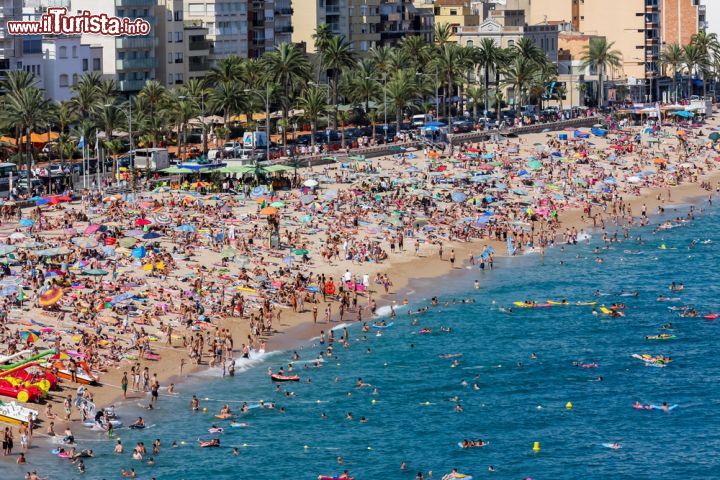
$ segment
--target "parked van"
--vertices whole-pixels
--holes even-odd
[[[429,114],[416,114],[418,115],[413,115],[412,120],[412,126],[415,128],[419,128],[428,123],[433,121],[433,116]]]

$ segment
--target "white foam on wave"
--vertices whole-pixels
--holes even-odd
[[[391,307],[390,305],[386,305],[377,308],[375,314],[377,317],[389,316],[391,312]],[[405,308],[407,308],[407,305],[403,304],[404,305],[398,305],[394,306],[394,308],[396,312]]]
[[[239,357],[235,358],[235,375],[242,373],[260,365],[271,357],[281,353],[280,351],[266,352],[260,352],[253,350],[251,350],[248,358]],[[214,367],[202,370],[197,373],[198,376],[209,376],[216,377],[222,375],[222,367],[219,366]]]
[[[579,233],[577,236],[577,242],[584,241],[591,239],[592,237],[590,234],[586,233]]]

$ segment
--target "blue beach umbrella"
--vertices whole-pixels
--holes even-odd
[[[31,219],[24,218],[19,221],[19,224],[24,227],[29,227],[33,225],[34,225],[35,221]]]

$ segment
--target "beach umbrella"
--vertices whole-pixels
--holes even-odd
[[[86,237],[76,237],[71,240],[74,244],[82,248],[89,249],[96,248],[99,242],[94,239]]]
[[[132,237],[122,237],[118,242],[118,243],[121,247],[128,248],[132,247],[137,241],[137,239]]]
[[[162,237],[162,235],[156,232],[148,232],[142,236],[142,239],[146,240],[150,240],[155,239]]]
[[[270,204],[271,207],[280,208],[284,207],[286,206],[284,202],[280,201],[275,201]]]
[[[143,227],[147,225],[151,225],[152,223],[151,221],[145,218],[140,218],[135,221],[135,225],[138,226]]]
[[[302,217],[301,216],[300,220],[302,223],[306,223],[311,221],[314,218],[310,215],[306,215]]]
[[[226,248],[221,252],[220,257],[223,259],[231,258],[235,256],[237,252],[234,248]]]
[[[296,249],[292,252],[296,255],[305,255],[309,253],[308,250],[304,249]]]
[[[303,185],[311,188],[319,185],[318,181],[313,179],[309,179],[304,182]]]
[[[464,202],[467,198],[467,196],[465,193],[456,191],[451,193],[451,198],[453,202],[458,203]]]
[[[711,141],[716,142],[719,140],[720,140],[720,133],[718,132],[712,132],[711,134],[710,132],[709,138]]]
[[[50,199],[46,198],[40,198],[35,201],[36,206],[42,206],[46,205],[50,203]]]
[[[266,192],[266,188],[263,186],[255,186],[251,191],[251,195],[254,196],[258,196],[262,195]]]
[[[28,343],[33,343],[37,341],[39,337],[36,333],[30,330],[24,330],[19,332],[19,334],[22,339]]]
[[[251,262],[248,256],[241,256],[236,258],[236,263],[237,263],[244,267],[245,266],[249,265]]]
[[[194,233],[197,229],[193,226],[188,224],[184,224],[175,228],[175,231],[179,232],[188,233]]]
[[[24,218],[19,221],[19,224],[24,227],[29,227],[34,225],[35,221],[31,219]]]
[[[82,272],[82,275],[93,276],[103,276],[108,274],[108,271],[101,269],[89,269]]]
[[[316,202],[316,201],[307,205],[310,209],[315,210],[322,208],[322,204],[320,202]]]
[[[101,225],[97,224],[89,224],[85,229],[83,233],[86,235],[94,234],[95,233],[99,230],[100,230]]]
[[[40,295],[38,303],[41,307],[51,306],[57,303],[62,298],[64,293],[62,289],[57,287],[53,287],[55,288],[51,288]]]
[[[306,205],[313,202],[315,199],[316,198],[312,195],[302,195],[300,198],[301,203],[305,205]]]
[[[293,256],[286,256],[284,257],[283,258],[283,262],[288,265],[292,265],[292,264],[294,261],[295,260]]]
[[[273,215],[274,215],[278,213],[278,209],[274,207],[270,206],[271,207],[266,207],[262,209],[261,209],[260,213],[263,215],[268,215],[266,216]]]
[[[131,251],[131,255],[136,258],[141,259],[145,257],[147,252],[146,248],[144,246],[140,246],[140,247],[135,248]]]
[[[4,297],[9,296],[14,294],[19,291],[18,290],[19,287],[16,285],[7,285],[9,286],[4,286],[0,291],[0,297]]]
[[[662,158],[655,158],[653,161],[654,164],[659,165],[665,165],[667,164],[667,160]]]
[[[0,256],[4,256],[9,254],[15,251],[18,247],[11,245],[0,244]]]
[[[537,170],[542,169],[542,164],[540,161],[534,160],[528,163],[528,168],[532,170]]]
[[[172,223],[172,219],[168,215],[162,214],[157,214],[159,215],[155,215],[154,220],[155,218],[155,222],[161,225],[167,225]]]

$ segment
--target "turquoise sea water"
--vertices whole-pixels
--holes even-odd
[[[282,385],[296,393],[292,399],[278,393],[265,372],[288,364],[292,351],[275,354],[234,378],[212,379],[211,372],[178,387],[179,398],[162,397],[156,411],[140,410],[135,400],[122,408],[123,418],[128,423],[139,414],[156,426],[144,431],[118,430],[127,451],[121,458],[112,454],[113,444],[90,432],[81,447],[95,449],[98,458],[87,460],[86,479],[120,478],[120,469],[134,467],[140,479],[242,479],[269,478],[316,479],[319,474],[337,474],[346,469],[357,479],[414,479],[419,470],[438,479],[455,468],[476,478],[517,479],[698,479],[717,478],[720,431],[717,342],[720,319],[680,318],[669,306],[693,305],[701,312],[718,311],[720,211],[707,211],[689,225],[653,234],[651,228],[632,230],[632,238],[595,256],[592,249],[602,244],[598,233],[586,244],[549,250],[544,259],[534,255],[502,261],[493,273],[466,270],[441,281],[417,282],[411,310],[430,303],[428,292],[438,293],[442,305],[414,318],[400,309],[394,325],[378,338],[372,330],[363,342],[359,325],[350,326],[351,349],[335,348],[336,359],[324,363],[322,368],[298,369],[303,382]],[[592,315],[592,307],[568,306],[516,310],[511,316],[497,310],[518,300],[533,299],[539,302],[565,298],[571,301],[625,302],[625,318]],[[287,412],[255,409],[240,419],[248,428],[234,428],[212,417],[226,400],[237,410],[241,401],[274,401]],[[74,466],[36,447],[29,454],[34,468],[54,479],[81,478]],[[164,444],[154,467],[130,459],[130,451],[138,440],[149,446],[158,437]],[[220,449],[198,449],[196,438],[212,438],[207,430],[213,422],[226,428]],[[652,368],[630,356],[634,353],[664,354],[675,359],[667,368]],[[671,413],[631,409],[633,402],[679,404]],[[644,340],[669,321],[678,340],[662,342]],[[461,450],[456,443],[466,438],[489,441],[485,448]],[[209,413],[190,413],[189,398],[195,392],[201,399]],[[593,296],[596,289],[607,292],[638,291],[639,297]],[[303,360],[313,359],[320,348],[309,344],[298,350]],[[462,352],[457,368],[439,355]],[[685,291],[677,293],[667,290],[671,281],[685,283]],[[25,470],[10,465],[4,470],[19,479]],[[587,369],[573,366],[573,362],[598,363],[600,367]],[[473,299],[475,304],[442,304],[453,299]],[[378,388],[354,388],[358,377]],[[681,297],[680,301],[658,302],[657,295]],[[605,442],[621,442],[620,451],[601,446]],[[451,398],[458,396],[464,412],[458,413]],[[425,326],[433,329],[432,335],[413,334]],[[693,239],[715,241],[688,248]],[[472,289],[475,278],[482,282],[482,290]],[[665,216],[685,215],[687,207]],[[439,332],[441,326],[452,327],[452,333]],[[535,441],[540,442],[540,452],[531,450]],[[239,447],[239,456],[232,456],[232,447]],[[407,472],[400,471],[401,462],[407,462]],[[345,420],[350,411],[355,420]]]

